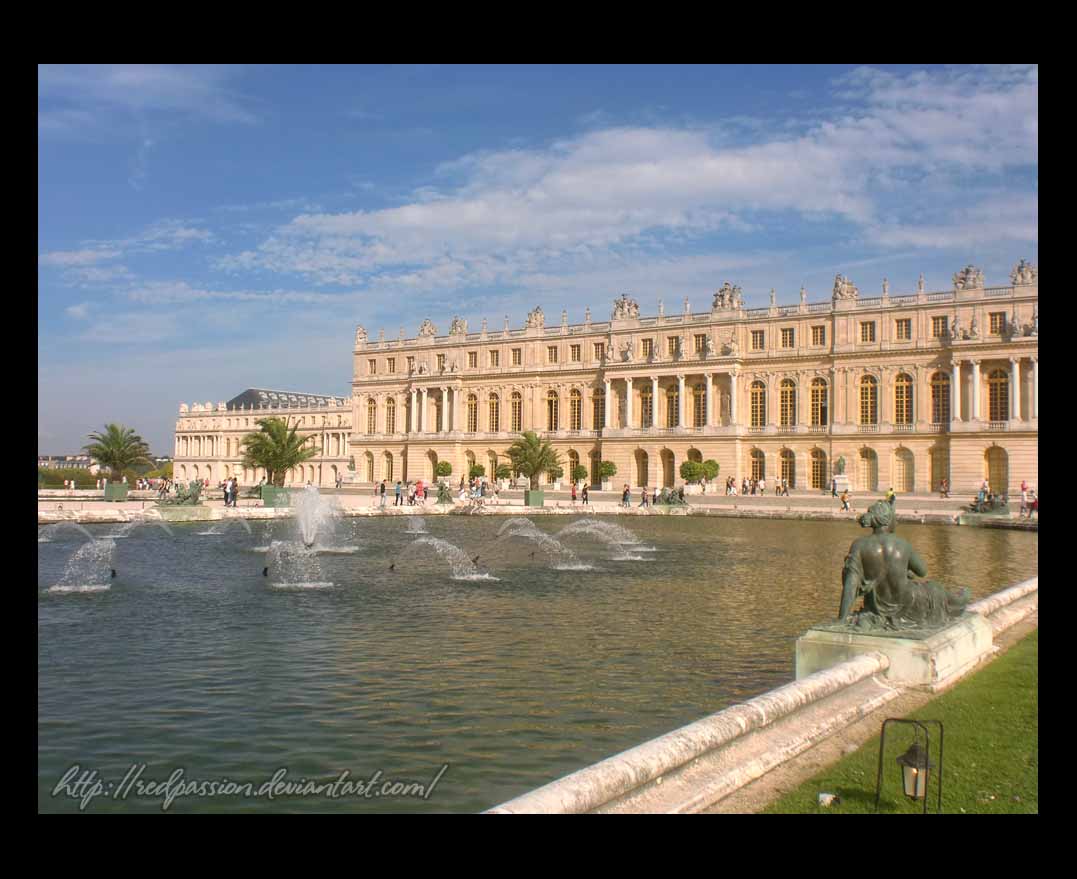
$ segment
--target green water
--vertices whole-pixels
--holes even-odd
[[[844,553],[861,531],[855,524],[672,517],[606,518],[633,531],[643,543],[622,551],[583,535],[564,539],[588,570],[557,570],[533,540],[496,538],[504,517],[430,517],[424,521],[430,534],[462,547],[491,579],[453,580],[448,562],[415,539],[402,519],[352,519],[336,522],[336,553],[318,554],[308,576],[320,588],[281,587],[279,570],[262,577],[269,540],[294,538],[294,523],[284,521],[204,535],[206,524],[130,528],[109,550],[67,568],[86,537],[69,528],[39,543],[39,809],[77,812],[74,786],[53,797],[54,786],[73,765],[95,773],[103,792],[90,800],[86,811],[161,811],[163,793],[116,797],[117,786],[135,765],[141,782],[165,780],[182,769],[181,783],[234,781],[258,788],[283,768],[289,780],[331,781],[347,770],[351,778],[429,782],[448,763],[429,798],[178,796],[169,811],[480,811],[652,737],[793,679],[794,640],[811,625],[836,615]],[[900,526],[928,565],[931,578],[985,595],[1037,573],[1037,533],[939,526]],[[575,517],[535,517],[535,526],[553,536]],[[108,584],[98,592],[49,592],[53,585]],[[96,537],[123,530],[116,525],[90,527]]]

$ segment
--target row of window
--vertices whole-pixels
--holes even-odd
[[[999,368],[988,374],[988,416],[990,421],[1006,421],[1009,417],[1009,373]],[[949,373],[937,372],[929,379],[932,423],[948,423],[951,416],[951,381]],[[894,423],[898,425],[914,425],[914,379],[902,372],[894,380]],[[859,424],[874,425],[879,423],[879,404],[878,381],[874,376],[862,376],[859,387]],[[814,378],[810,387],[810,424],[817,427],[829,424],[828,384],[825,379]],[[784,379],[779,386],[779,424],[785,428],[797,424],[797,385],[792,379]],[[750,427],[761,428],[767,425],[767,388],[763,381],[755,381],[750,386]],[[691,425],[699,428],[706,424],[705,385],[697,384],[692,388]],[[666,424],[671,427],[680,425],[679,389],[674,386],[666,390]],[[569,430],[581,430],[583,398],[579,389],[573,389],[569,396]],[[552,390],[547,393],[546,430],[560,430],[560,400],[557,392]],[[501,430],[500,396],[492,392],[487,401],[487,430],[494,433]],[[655,426],[652,388],[644,386],[640,393],[642,426]],[[593,422],[597,430],[605,426],[605,392],[597,388],[592,394]],[[510,403],[510,431],[522,431],[522,394],[513,392]],[[478,432],[478,397],[471,393],[466,400],[466,432]],[[388,398],[385,409],[385,433],[396,433],[396,400]],[[371,397],[367,404],[367,434],[376,433],[377,404]],[[440,430],[443,421],[441,400],[435,400],[435,419]]]

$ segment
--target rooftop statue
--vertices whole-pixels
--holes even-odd
[[[454,335],[467,334],[467,325],[466,320],[461,319],[458,317],[454,317],[451,324],[450,334]]]
[[[437,329],[429,319],[424,319],[419,329],[418,334],[421,336],[437,336]]]
[[[984,276],[982,271],[971,265],[969,265],[959,272],[954,274],[953,279],[955,290],[976,289],[984,288]]]
[[[875,502],[859,519],[860,526],[872,529],[872,535],[854,541],[845,560],[842,575],[842,594],[838,621],[864,629],[899,629],[940,627],[961,614],[972,596],[968,587],[949,592],[942,584],[922,579],[927,573],[926,566],[908,541],[894,535],[896,520],[892,506],[886,501]],[[852,613],[852,605],[859,595],[864,599],[862,609]]]
[[[925,290],[925,279],[923,273],[920,273],[918,281],[917,291],[922,294]]]
[[[712,303],[712,311],[736,309],[740,307],[741,303],[741,288],[730,284],[727,280],[714,295]]]
[[[1036,267],[1022,258],[1011,273],[1010,278],[1014,286],[1036,284],[1038,279],[1038,271]]]
[[[856,300],[859,296],[859,289],[845,276],[838,274],[836,276],[833,291],[833,300]]]
[[[368,337],[365,329],[362,325],[358,325],[356,331],[355,342],[356,346],[364,345],[367,341]]]
[[[533,311],[529,312],[525,326],[528,328],[544,328],[544,314],[540,306],[537,306]]]
[[[612,319],[639,318],[639,307],[637,301],[629,298],[623,294],[620,298],[615,300],[612,315]]]

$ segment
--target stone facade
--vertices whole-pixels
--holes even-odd
[[[762,474],[771,481],[784,476],[799,490],[826,486],[840,457],[854,490],[931,491],[945,476],[956,493],[971,493],[984,477],[1013,493],[1024,479],[1037,484],[1038,388],[1038,276],[1024,261],[1013,272],[1014,286],[984,288],[982,271],[966,266],[948,291],[911,293],[866,298],[852,281],[839,274],[829,301],[810,304],[803,289],[796,305],[744,309],[740,289],[727,283],[715,294],[711,310],[693,315],[686,300],[682,314],[642,317],[637,302],[621,295],[606,321],[570,325],[564,312],[559,323],[547,325],[540,307],[530,312],[524,328],[470,333],[457,318],[444,337],[425,319],[416,338],[371,341],[361,329],[356,334],[350,417],[336,432],[345,436],[342,453],[313,462],[320,484],[332,484],[331,469],[354,456],[356,481],[431,478],[438,460],[451,462],[453,482],[477,463],[490,475],[519,430],[534,430],[550,438],[565,459],[585,466],[596,484],[599,461],[615,463],[614,487],[678,485],[682,461],[714,459],[720,464],[719,482]],[[188,433],[185,418],[217,423],[232,414],[182,412],[176,439]],[[323,434],[325,409],[288,414],[313,419],[310,430]],[[238,459],[227,454],[213,458],[211,480]],[[177,466],[193,461],[177,451]]]

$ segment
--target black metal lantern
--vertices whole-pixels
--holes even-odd
[[[935,764],[931,759],[931,740],[926,724],[937,724],[939,733],[939,751],[937,812],[941,812],[942,785],[943,737],[943,724],[939,721],[890,718],[883,722],[880,744],[877,779],[875,809],[877,813],[881,791],[883,764],[887,725],[893,723],[908,724],[914,727],[914,740],[910,746],[896,761],[901,770],[903,791],[913,802],[922,800],[924,813],[927,814],[928,802],[927,794],[931,776],[931,770],[935,769]]]

